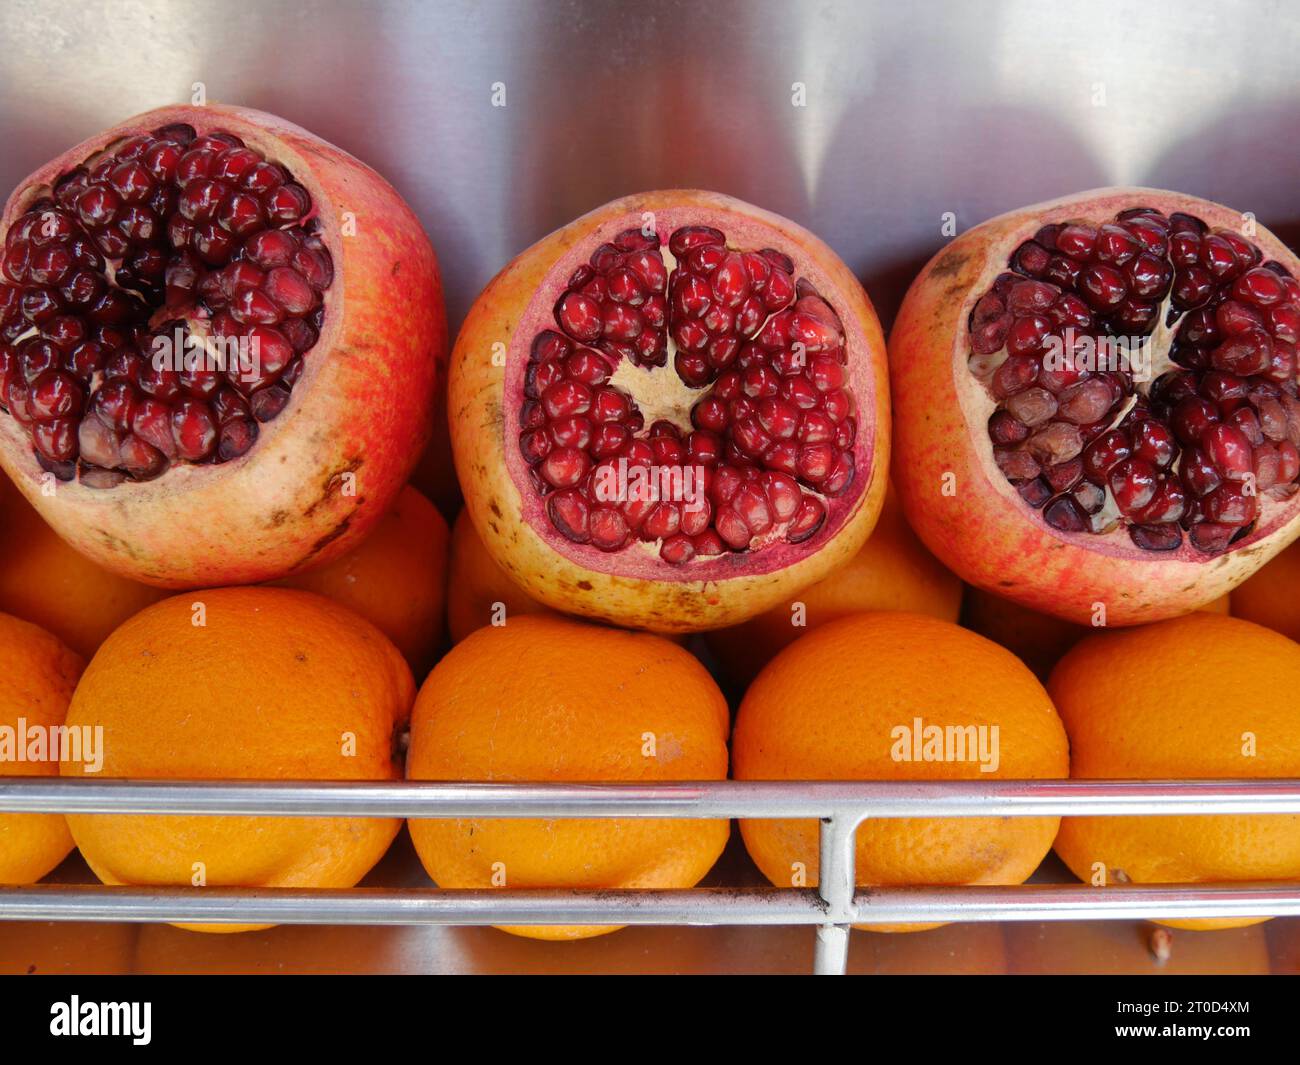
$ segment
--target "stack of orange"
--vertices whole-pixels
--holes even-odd
[[[1092,636],[1076,645],[1055,668],[1048,685],[1071,738],[1071,776],[1088,779],[1300,778],[1300,718],[1295,705],[1300,686],[1300,644],[1247,621],[1202,613],[1170,621]],[[1085,817],[1064,819],[1055,850],[1080,879],[1100,886],[1121,883],[1179,883],[1300,879],[1300,815]],[[1184,928],[1234,927],[1258,921],[1250,918],[1161,922]]]
[[[58,774],[58,752],[50,747],[58,742],[56,728],[64,725],[68,707],[84,664],[82,658],[44,629],[5,614],[0,614],[0,726],[10,739],[0,745],[0,776],[52,776]],[[0,886],[33,883],[58,866],[74,846],[64,817],[57,815],[0,813]]]
[[[667,639],[549,617],[519,617],[499,627],[483,627],[461,642],[439,663],[420,692],[412,716],[407,776],[419,780],[563,782],[717,780],[727,777],[727,703],[710,676],[692,655]],[[409,830],[430,878],[445,888],[660,888],[693,886],[711,869],[730,835],[727,821],[640,819],[522,819],[412,820]],[[577,939],[614,931],[612,926],[515,927],[505,930],[540,939]]]
[[[276,588],[230,588],[194,592],[161,601],[127,621],[102,644],[77,688],[67,715],[68,726],[102,730],[103,776],[145,779],[254,779],[389,780],[401,777],[397,743],[415,695],[410,671],[399,652],[375,626],[328,600],[302,591]],[[354,885],[383,856],[401,826],[393,819],[73,815],[67,820],[84,860],[105,884],[319,887]],[[63,761],[64,776],[84,776],[94,771],[83,762]],[[194,926],[207,931],[238,931],[250,926]]]
[[[875,612],[832,621],[789,646],[762,672],[746,694],[737,717],[733,747],[733,773],[741,780],[921,780],[1062,778],[1069,774],[1066,734],[1046,692],[1028,669],[1006,650],[951,623],[913,614]],[[856,872],[860,886],[1013,884],[1025,881],[1053,845],[1058,818],[883,819],[867,821],[857,831]],[[817,822],[746,820],[740,828],[751,857],[772,883],[784,887],[818,883],[819,837]],[[881,931],[909,931],[934,925],[872,926]]]

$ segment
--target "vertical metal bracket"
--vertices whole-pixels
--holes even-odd
[[[817,928],[814,961],[814,975],[844,975],[847,970],[850,927],[853,915],[855,890],[855,847],[856,831],[860,820],[839,814],[820,819],[818,893],[826,904],[828,921]]]

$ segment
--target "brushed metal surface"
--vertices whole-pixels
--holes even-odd
[[[945,212],[963,228],[1023,204],[1104,184],[1133,183],[1174,188],[1227,202],[1296,237],[1297,205],[1300,9],[1281,0],[1052,3],[1012,0],[906,4],[821,0],[646,0],[456,0],[352,3],[302,0],[226,5],[194,0],[7,0],[0,8],[0,185],[6,190],[60,149],[133,113],[187,99],[201,81],[210,98],[276,111],[350,150],[386,175],[416,208],[444,261],[453,326],[486,281],[519,250],[568,220],[614,197],[648,188],[691,185],[727,192],[794,218],[821,234],[859,273],[888,319],[915,269],[940,246]]]
[[[727,192],[794,218],[822,235],[862,277],[887,322],[913,273],[941,244],[946,213],[963,229],[1009,208],[1095,186],[1125,182],[1175,188],[1251,211],[1294,245],[1300,236],[1297,50],[1300,9],[1281,0],[1052,3],[1022,0],[903,4],[849,0],[641,0],[460,0],[352,3],[297,0],[234,6],[191,0],[4,0],[0,19],[0,192],[68,145],[135,112],[188,99],[199,81],[211,98],[279,112],[356,154],[391,179],[420,215],[442,258],[453,327],[484,283],[513,255],[560,224],[616,196],[652,187],[693,185]],[[812,950],[811,929],[634,929],[582,943],[546,945],[483,929],[282,928],[239,936],[201,936],[167,927],[9,925],[0,936],[0,970],[43,971],[806,971]],[[1138,925],[958,926],[907,936],[853,935],[849,971],[1157,971]],[[1269,971],[1300,971],[1300,919],[1286,919],[1229,933],[1179,934],[1167,971]],[[415,887],[424,876],[403,842],[370,882]],[[758,878],[735,839],[709,883],[745,886]],[[85,883],[91,876],[74,856],[56,879]],[[1050,858],[1039,878],[1065,876]]]

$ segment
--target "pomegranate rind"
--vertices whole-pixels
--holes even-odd
[[[434,389],[445,373],[448,341],[440,273],[434,250],[410,207],[380,175],[344,151],[284,119],[251,109],[212,104],[202,107],[166,107],[142,114],[75,146],[25,179],[7,201],[0,227],[0,241],[32,201],[48,193],[61,174],[128,137],[175,123],[191,123],[200,133],[224,128],[269,159],[284,164],[309,194],[335,267],[335,279],[325,295],[325,322],[283,413],[259,427],[259,439],[244,456],[218,465],[175,464],[153,481],[124,483],[106,490],[51,479],[35,460],[29,439],[14,419],[0,415],[0,464],[51,526],[70,544],[107,569],[142,582],[173,588],[249,583],[278,578],[330,561],[352,549],[381,518],[407,479],[431,431]],[[355,235],[342,236],[344,219],[351,220]]]
[[[871,533],[883,503],[889,465],[890,413],[884,338],[878,319],[859,281],[827,245],[795,223],[733,198],[700,190],[664,190],[631,196],[606,204],[553,233],[519,255],[492,280],[471,309],[451,354],[449,408],[454,458],[470,518],[492,557],[529,595],[555,609],[626,626],[664,632],[700,631],[737,623],[766,610],[823,577],[853,556]],[[570,261],[580,262],[603,241],[640,220],[651,212],[664,243],[672,229],[685,224],[711,224],[747,244],[761,232],[763,242],[795,257],[796,273],[810,278],[842,319],[846,331],[850,377],[858,406],[861,488],[843,498],[826,531],[804,545],[774,545],[675,568],[621,552],[597,559],[590,549],[567,545],[559,551],[533,527],[545,521],[543,500],[529,489],[519,472],[517,420],[522,393],[509,386],[520,377],[532,338],[545,324],[538,312]]]
[[[1157,554],[1138,549],[1122,526],[1108,534],[1064,533],[1051,528],[1021,498],[995,464],[986,425],[995,403],[967,366],[971,350],[967,323],[974,305],[1007,267],[1013,251],[1043,225],[1079,219],[1105,221],[1126,208],[1141,206],[1194,215],[1211,226],[1241,231],[1247,220],[1240,212],[1198,198],[1155,189],[1119,187],[1093,190],[1004,214],[967,231],[935,255],[912,283],[890,334],[889,347],[895,418],[895,478],[908,520],[930,550],[969,584],[1075,623],[1091,624],[1098,603],[1104,605],[1106,625],[1133,625],[1186,614],[1229,592],[1300,535],[1300,495],[1282,503],[1261,497],[1261,515],[1253,531],[1221,555],[1203,555],[1185,542],[1178,551]],[[1300,260],[1273,234],[1255,223],[1248,239],[1300,278]]]

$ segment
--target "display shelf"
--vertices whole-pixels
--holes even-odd
[[[417,886],[314,890],[211,888],[143,888],[50,884],[0,889],[0,919],[14,921],[434,926],[598,924],[670,926],[813,926],[817,932],[812,969],[823,974],[847,972],[852,924],[950,921],[960,923],[1300,916],[1300,883],[1281,882],[1204,885],[1117,885],[1101,889],[1079,884],[854,889],[855,830],[866,819],[880,817],[968,817],[1300,814],[1300,780],[1151,781],[751,782],[725,781],[645,784],[531,784],[527,783],[158,781],[17,778],[0,781],[0,811],[33,813],[506,818],[539,817],[817,818],[821,824],[820,887],[802,889],[723,884],[684,890],[453,890]]]

